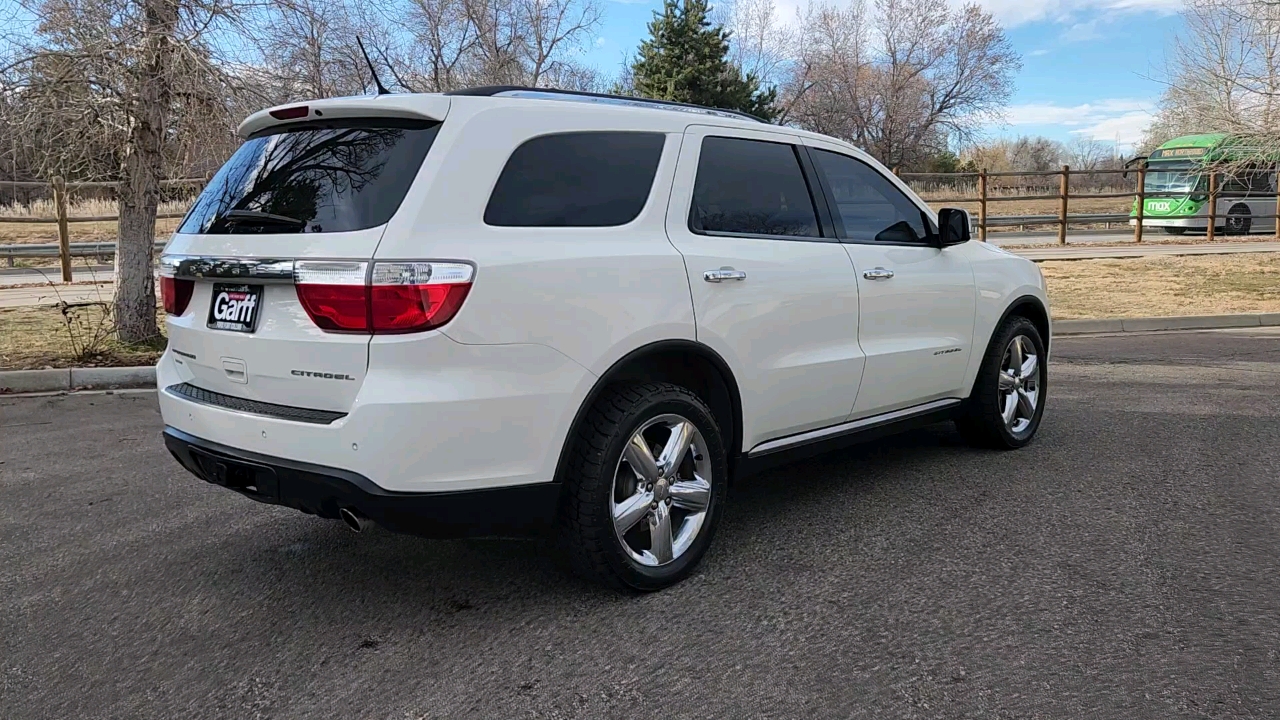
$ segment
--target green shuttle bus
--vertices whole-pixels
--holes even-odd
[[[1208,194],[1209,178],[1206,165],[1243,153],[1246,149],[1233,146],[1228,135],[1221,132],[1177,137],[1166,142],[1148,155],[1144,187],[1143,228],[1161,228],[1168,234],[1183,234],[1189,230],[1203,232],[1207,229],[1209,214]],[[1276,219],[1266,217],[1277,215],[1277,180],[1274,157],[1248,165],[1227,175],[1219,174],[1215,231],[1230,234],[1244,234],[1274,231]],[[1136,224],[1137,202],[1135,197],[1130,224]]]

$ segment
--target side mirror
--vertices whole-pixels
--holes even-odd
[[[949,208],[944,208],[938,211],[938,229],[937,243],[940,248],[964,243],[971,239],[971,223],[969,213],[963,209]]]

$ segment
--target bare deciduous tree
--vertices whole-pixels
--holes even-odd
[[[5,38],[7,88],[20,93],[19,126],[44,139],[43,169],[66,175],[106,175],[118,181],[119,235],[117,248],[114,314],[118,335],[126,342],[143,341],[158,335],[152,263],[152,248],[161,181],[174,160],[189,156],[190,149],[227,135],[230,83],[215,59],[213,35],[238,9],[234,0],[23,0],[22,9],[37,20],[34,34],[9,33]],[[68,134],[84,132],[83,139]]]
[[[802,11],[795,39],[783,42],[794,49],[782,87],[783,120],[852,141],[889,165],[913,166],[945,149],[948,144],[970,139],[981,125],[998,116],[1012,90],[1012,77],[1021,64],[994,18],[974,4],[953,10],[945,0],[877,0],[870,9],[863,0],[856,0],[843,7],[813,3]],[[769,50],[778,44],[754,42],[751,47]],[[770,52],[743,54],[770,57]]]
[[[1266,0],[1189,0],[1184,11],[1185,27],[1169,49],[1166,86],[1157,116],[1143,143],[1148,149],[1176,135],[1218,131],[1232,134],[1240,144],[1253,147],[1266,156],[1280,155],[1280,3]]]

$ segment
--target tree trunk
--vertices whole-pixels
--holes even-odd
[[[171,94],[167,75],[173,54],[173,39],[178,17],[177,0],[141,0],[144,4],[144,34],[139,61],[134,70],[136,94],[118,198],[119,212],[114,313],[118,337],[122,342],[133,343],[149,340],[160,335],[156,320],[156,298],[152,259],[156,220],[163,169],[164,131],[169,112]]]

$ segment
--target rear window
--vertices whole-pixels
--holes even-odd
[[[645,206],[666,139],[662,133],[618,132],[579,132],[541,136],[523,143],[512,154],[498,179],[485,211],[484,222],[492,226],[591,227],[619,226],[634,220]]]
[[[178,232],[192,234],[293,233],[325,233],[361,230],[387,223],[402,202],[438,132],[439,123],[391,120],[363,120],[350,123],[310,123],[249,138],[217,173],[189,211]]]

